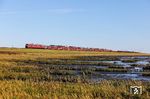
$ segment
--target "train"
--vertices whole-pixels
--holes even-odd
[[[112,50],[105,49],[95,48],[88,48],[82,47],[70,46],[56,45],[48,45],[50,46],[39,44],[27,44],[26,43],[25,48],[30,49],[42,49],[55,50],[63,50],[76,51],[91,51],[104,52],[112,52]]]
[[[126,53],[130,52],[134,52],[132,51],[118,51],[120,50],[116,51],[110,50],[108,49],[94,48],[78,47],[74,46],[70,46],[56,45],[48,45],[50,46],[39,44],[27,44],[26,43],[25,48],[30,49],[41,49],[56,50],[62,50],[77,51],[88,51],[103,52],[128,52]]]

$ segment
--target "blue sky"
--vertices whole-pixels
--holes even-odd
[[[150,52],[150,2],[149,0],[0,0],[0,47],[7,46],[12,47],[10,46],[17,47],[24,47],[25,43],[37,43],[50,45],[51,44],[73,45],[77,46],[88,47],[95,47],[111,49],[118,50],[130,50],[146,52]]]

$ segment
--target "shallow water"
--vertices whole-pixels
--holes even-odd
[[[139,74],[107,74],[105,75],[109,76],[113,78],[120,79],[126,79],[139,80],[150,81],[150,77],[144,77]]]
[[[116,61],[99,61],[95,60],[97,61],[81,60],[75,60],[73,61],[80,62],[85,62],[100,63],[102,62],[107,63],[114,64],[114,66],[120,66],[125,68],[129,71],[127,72],[106,72],[98,71],[100,72],[95,71],[91,71],[95,73],[92,74],[89,74],[88,76],[91,81],[95,82],[107,79],[126,79],[137,80],[150,81],[150,77],[146,77],[141,75],[142,71],[143,71],[143,67],[147,65],[148,64],[150,64],[149,61],[150,61],[150,57],[120,57],[120,60]],[[100,66],[92,65],[88,64],[90,65],[63,65],[65,66],[69,66],[74,68],[75,70],[73,71],[76,71],[75,75],[82,75],[82,71],[83,73],[85,68],[86,70],[86,67],[88,72],[88,69],[92,69],[91,70],[96,68],[97,69],[106,69],[110,67],[108,66]],[[138,60],[138,61],[126,63],[127,62],[122,62],[122,60],[131,60],[134,59]],[[135,64],[135,66],[130,66],[133,64]]]
[[[146,77],[141,75],[142,70],[143,72],[143,67],[147,65],[148,63],[149,65],[150,57],[122,57],[121,56],[120,61],[97,61],[95,62],[100,62],[111,63],[115,65],[118,65],[123,67],[128,68],[129,71],[126,73],[110,72],[98,72],[103,76],[99,77],[92,78],[94,82],[95,81],[106,79],[126,79],[137,80],[150,81],[150,77]],[[122,60],[126,60],[127,58],[128,60],[131,59],[131,60],[134,59],[138,59],[138,61],[137,62],[129,63],[122,62]],[[100,68],[109,68],[106,66],[95,66],[93,67]],[[137,66],[134,67],[130,65],[135,64],[140,65],[140,68],[139,66],[135,67]]]

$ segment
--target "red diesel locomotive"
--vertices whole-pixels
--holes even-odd
[[[25,48],[38,49],[47,49],[47,46],[38,44],[27,44],[26,43]]]

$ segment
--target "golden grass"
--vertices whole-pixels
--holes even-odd
[[[111,98],[116,99],[148,99],[150,94],[150,93],[146,91],[149,90],[150,87],[147,87],[145,86],[147,85],[142,82],[138,81],[102,81],[101,83],[97,84],[70,83],[52,82],[39,82],[21,81],[12,80],[10,81],[0,81],[0,98],[17,99],[59,99],[113,99]],[[139,96],[141,95],[134,96],[129,93],[129,86],[132,85],[142,85],[143,87],[143,95]]]
[[[51,50],[35,49],[21,49],[17,48],[19,49],[11,48],[0,48],[0,52],[2,51],[3,53],[3,51],[6,52],[16,52],[16,54],[11,53],[9,54],[4,54],[0,53],[0,55],[1,59],[12,59],[16,58],[19,59],[17,58],[21,59],[26,58],[31,59],[40,57],[41,58],[67,58],[71,59],[69,58],[74,58],[78,56],[150,56],[150,54],[142,53],[133,53],[117,52],[97,52],[81,51],[71,51],[55,50]]]
[[[36,64],[23,64],[22,62],[27,60],[31,60],[33,61],[39,59],[47,59],[51,58],[56,59],[54,58],[63,59],[77,59],[78,57],[89,56],[149,56],[149,54],[139,53],[130,53],[108,52],[97,52],[75,51],[61,51],[51,50],[29,49],[25,49],[5,48],[0,48],[0,99],[150,99],[150,82],[134,81],[119,80],[101,81],[101,82],[97,84],[93,83],[73,82],[74,83],[68,82],[54,81],[50,78],[46,81],[41,80],[40,76],[41,77],[49,77],[48,70],[44,69],[43,68],[42,72],[37,70],[39,67],[38,68]],[[138,85],[143,86],[143,93],[141,96],[139,95],[134,96],[129,93],[129,86],[132,85]],[[39,79],[40,77],[40,80],[36,80]]]

